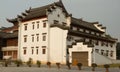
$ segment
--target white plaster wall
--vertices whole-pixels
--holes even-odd
[[[67,33],[68,31],[67,30],[63,30],[57,27],[52,27],[54,28],[50,28],[50,61],[54,63],[59,62],[65,64],[66,62],[66,43]]]
[[[94,48],[97,49],[99,49],[99,53],[101,54],[101,50],[105,50],[104,51],[105,54],[107,49],[109,52],[108,56],[109,54],[109,56],[106,57],[113,59],[116,59],[116,44],[112,45],[114,46],[112,47],[109,45],[108,47],[104,45],[105,46],[101,46],[101,44],[97,45],[96,44]],[[113,57],[110,56],[110,50],[111,51],[113,51]]]
[[[71,21],[71,17],[66,17],[65,13],[62,11],[62,8],[56,6],[56,9],[53,9],[52,12],[47,12],[48,16],[48,21],[50,24],[54,24],[54,20],[60,21],[59,22],[59,24],[62,24],[62,22],[67,23],[67,26],[70,26]],[[58,16],[59,14],[59,18]]]
[[[83,45],[83,43],[82,42],[78,42],[77,45],[73,45],[73,47],[71,48],[69,48],[70,56],[70,61],[72,64],[72,52],[88,52],[88,65],[91,66],[92,60],[92,54],[91,56],[92,48],[90,46],[88,49],[87,45]]]
[[[95,60],[94,63],[96,63],[98,65],[111,64],[112,64],[112,59],[106,57],[98,53],[94,52],[93,55],[93,59]]]
[[[76,39],[77,40],[83,39],[83,38],[76,36],[68,35],[70,36],[74,39],[70,41],[67,41],[67,45],[72,45],[73,41],[74,43]]]
[[[19,45],[19,49],[20,51],[19,52],[20,56],[19,54],[20,59],[24,61],[28,61],[29,58],[32,58],[34,61],[39,60],[43,61],[47,61],[47,53],[46,51],[46,54],[42,54],[42,46],[44,46],[48,47],[48,23],[45,24],[47,25],[46,28],[43,28],[43,20],[47,20],[47,18],[41,18],[43,19],[38,19],[24,22],[23,21],[20,25],[21,28],[19,28],[21,32],[19,35],[20,39],[19,37],[19,43],[20,41]],[[46,33],[46,39],[47,37],[46,41],[42,41],[42,33]],[[27,47],[26,51],[27,49],[27,51],[26,55],[23,54],[23,47]],[[27,35],[27,42],[24,42],[24,35]],[[29,24],[27,25],[27,29],[25,32],[24,28],[24,24]],[[40,47],[38,48],[39,52],[37,56],[36,52],[36,47]],[[32,22],[35,22],[34,26],[35,24],[34,31],[32,28],[32,24],[33,26]],[[41,22],[39,23],[39,27],[37,30],[37,24],[36,23],[37,21]],[[31,46],[32,47],[34,47],[34,54],[32,54]],[[39,40],[37,43],[37,38],[36,34],[39,34]],[[30,35],[33,35],[34,33],[34,42],[32,42],[32,36]],[[47,51],[47,47],[46,50]]]

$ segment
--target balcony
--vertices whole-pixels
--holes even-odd
[[[2,51],[13,51],[18,50],[18,46],[9,46],[5,47],[2,47]]]

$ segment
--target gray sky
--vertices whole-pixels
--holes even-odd
[[[63,0],[64,5],[68,12],[71,13],[72,13],[73,17],[80,18],[84,18],[82,19],[90,22],[94,22],[97,21],[101,24],[102,24],[107,27],[107,34],[109,34],[114,37],[118,38],[120,42],[120,0]],[[17,14],[22,14],[20,13],[25,11],[25,9],[29,9],[29,7],[32,7],[33,8],[42,6],[52,3],[56,1],[59,1],[57,0],[0,0],[0,26],[4,26],[7,27],[12,26],[12,24],[7,22],[6,19],[7,18],[13,18],[17,16]]]

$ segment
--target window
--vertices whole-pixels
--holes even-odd
[[[102,40],[101,45],[102,46],[106,45],[105,44]]]
[[[43,35],[42,39],[44,40],[42,41],[46,41],[46,33],[41,34]]]
[[[47,20],[43,20],[43,28],[46,28],[46,24]]]
[[[108,56],[109,51],[107,49],[106,52],[106,56]]]
[[[59,22],[60,21],[54,20],[54,24],[58,24]]]
[[[71,25],[70,29],[73,30],[73,27]]]
[[[38,56],[38,48],[40,47],[36,47],[36,53]]]
[[[93,40],[91,39],[90,38],[89,43],[92,44]]]
[[[24,24],[24,30],[27,30],[27,24]]]
[[[43,39],[43,41],[46,41],[46,36],[44,34]]]
[[[113,51],[111,51],[110,56],[113,57]]]
[[[110,46],[113,47],[113,44],[111,42]]]
[[[34,26],[35,22],[32,22],[33,26],[32,24],[32,29],[34,29]]]
[[[108,42],[106,42],[106,46],[108,47]]]
[[[11,56],[12,55],[12,51],[8,51],[8,55]]]
[[[42,46],[42,54],[46,54],[46,46]]]
[[[37,29],[39,29],[39,21],[35,22],[37,23]]]
[[[66,26],[67,24],[68,23],[62,22],[63,26]]]
[[[27,42],[27,35],[24,35],[24,42]]]
[[[5,57],[7,55],[7,51],[4,51],[3,54]]]
[[[32,42],[34,42],[34,35],[32,35]]]
[[[43,23],[43,28],[47,27],[46,26],[46,23]]]
[[[81,29],[78,27],[77,30],[78,31]]]
[[[59,13],[57,16],[60,17]]]
[[[96,52],[99,53],[99,49],[95,49]]]
[[[27,52],[26,47],[23,47],[23,53],[25,56]]]
[[[96,44],[97,45],[99,45],[99,41],[97,39]]]
[[[39,22],[37,25],[37,29],[39,29]]]
[[[34,54],[34,47],[31,47],[32,52],[31,50],[32,54]]]
[[[104,50],[101,50],[101,55],[104,55]]]
[[[37,43],[39,40],[39,34],[36,34],[37,38]]]

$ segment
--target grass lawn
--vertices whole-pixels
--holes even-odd
[[[120,65],[120,64],[109,64],[111,68],[112,66],[112,68],[115,67],[119,67]],[[98,67],[100,67],[104,68],[104,65],[98,65]]]

